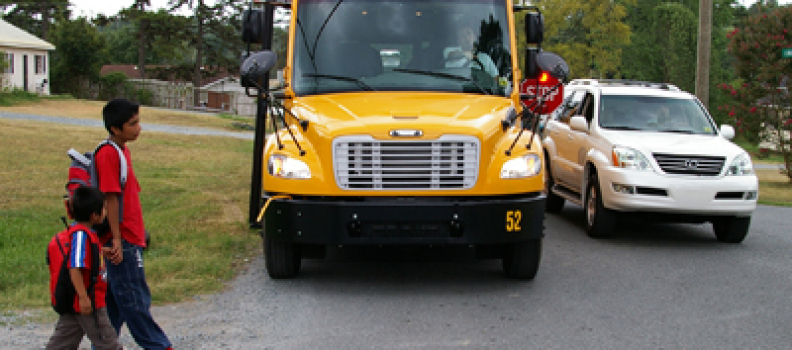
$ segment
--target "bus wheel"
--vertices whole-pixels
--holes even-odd
[[[280,241],[269,238],[264,234],[264,253],[265,265],[269,276],[273,279],[288,279],[296,277],[301,267],[301,255],[298,246],[291,242]]]
[[[532,280],[536,276],[541,259],[542,243],[542,239],[536,239],[530,241],[511,244],[505,247],[503,253],[503,268],[508,278],[517,279]]]

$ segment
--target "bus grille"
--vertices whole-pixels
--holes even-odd
[[[406,141],[379,141],[367,136],[349,136],[339,138],[334,141],[334,166],[336,181],[340,188],[350,190],[435,190],[468,189],[474,186],[477,180],[480,146],[478,138],[467,136],[444,136],[436,140]]]
[[[677,155],[654,153],[653,155],[659,166],[665,173],[681,175],[708,176],[719,176],[725,162],[725,157],[713,156],[687,155]]]

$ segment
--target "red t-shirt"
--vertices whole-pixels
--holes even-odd
[[[133,169],[131,155],[128,147],[123,147],[123,153],[126,159],[128,172],[126,185],[123,190],[123,208],[122,219],[119,226],[121,237],[129,243],[142,247],[146,247],[145,238],[145,231],[139,197],[139,193],[141,189],[137,180]],[[99,149],[94,156],[94,160],[96,167],[98,186],[101,191],[105,193],[112,193],[121,194],[119,157],[117,152],[112,145],[107,145]],[[112,235],[107,235],[103,240],[103,244],[110,239]]]
[[[58,245],[59,241],[64,253],[69,254],[68,268],[79,268],[82,274],[84,286],[87,290],[90,285],[91,268],[93,263],[93,249],[97,249],[99,262],[98,266],[99,270],[97,280],[94,286],[94,293],[88,297],[93,299],[95,308],[98,309],[106,306],[105,299],[107,287],[105,264],[100,250],[102,245],[94,232],[81,224],[75,224],[68,229],[57,234],[49,244],[48,248],[50,279],[50,289],[52,301],[54,303],[54,293],[60,268],[64,258]],[[76,296],[73,305],[75,312],[79,313],[80,308],[79,301],[79,296]]]

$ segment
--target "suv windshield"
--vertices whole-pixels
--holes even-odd
[[[378,91],[434,91],[505,95],[510,92],[511,61],[506,2],[490,0],[404,0],[400,1],[342,0],[301,0],[299,4],[294,52],[293,89],[297,95],[341,92]]]
[[[709,135],[716,135],[715,127],[701,105],[696,100],[687,98],[677,98],[621,95],[602,95],[600,100],[599,121],[600,127],[610,129],[652,131]]]

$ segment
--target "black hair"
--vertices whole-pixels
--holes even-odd
[[[74,219],[79,222],[89,222],[92,214],[96,214],[101,215],[104,206],[105,194],[97,188],[89,186],[80,186],[75,190],[70,202],[71,202],[71,209]]]
[[[115,99],[108,102],[103,109],[102,112],[105,127],[110,134],[113,135],[112,127],[115,127],[119,129],[123,129],[123,125],[129,121],[133,116],[139,114],[139,105],[131,102],[125,99]]]

